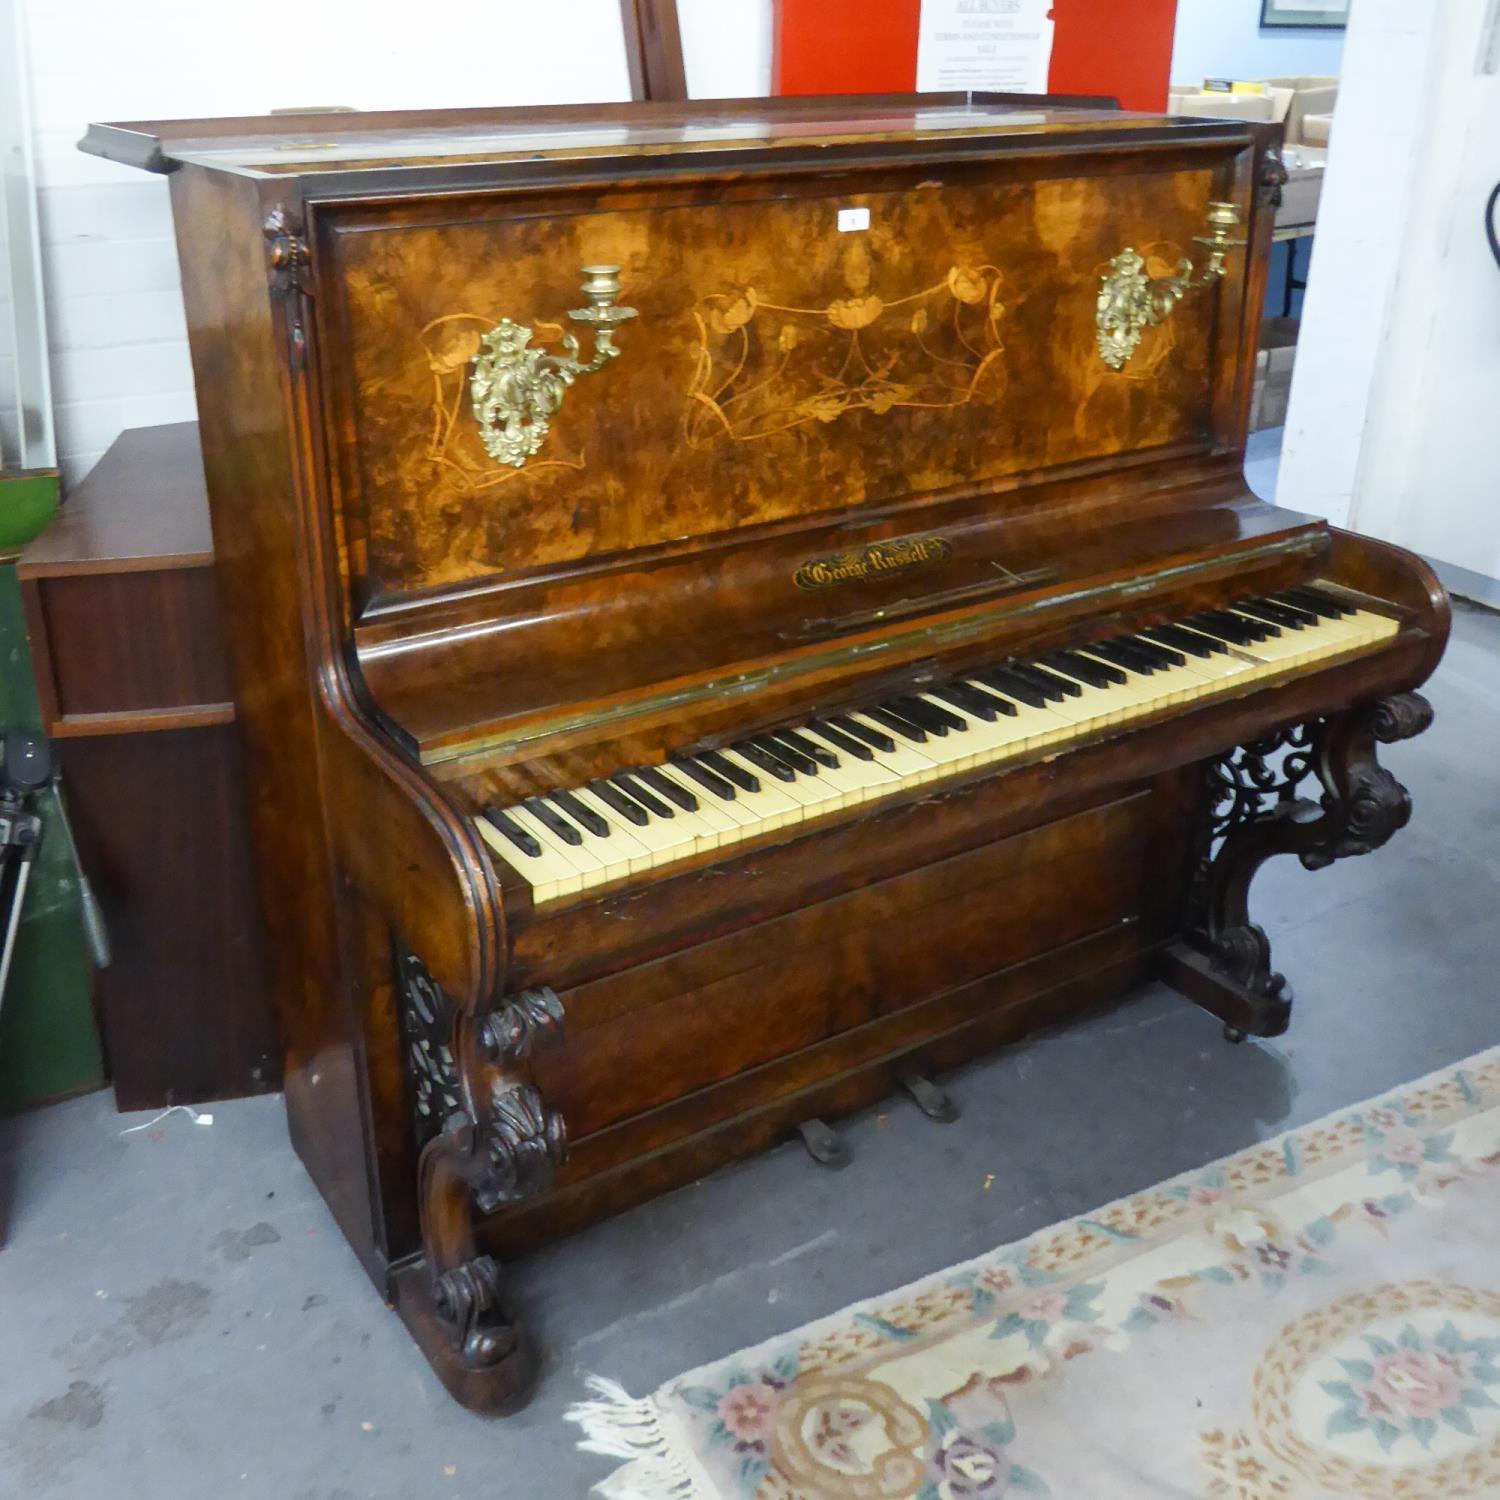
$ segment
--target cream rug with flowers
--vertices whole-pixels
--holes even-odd
[[[625,1460],[599,1490],[611,1500],[992,1500],[1008,1497],[1101,1500],[1226,1497],[1236,1500],[1428,1499],[1500,1495],[1500,1047],[1377,1101],[1342,1113],[674,1380],[640,1402],[609,1381],[592,1381],[596,1399],[572,1409],[586,1448]]]

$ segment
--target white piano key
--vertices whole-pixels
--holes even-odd
[[[591,864],[572,859],[564,852],[566,846],[539,821],[518,806],[506,810],[507,816],[540,844],[552,869],[558,895],[571,894],[583,888],[585,871]]]
[[[1003,689],[972,679],[968,684],[979,691],[1009,703],[1015,710],[1014,716],[1006,716],[1024,737],[1022,748],[1027,750],[1043,748],[1071,736],[1072,725],[1045,707],[1037,708],[1005,693]]]
[[[933,758],[924,754],[921,747],[890,730],[885,726],[858,713],[850,713],[849,718],[871,732],[883,736],[894,745],[888,750],[872,747],[872,754],[879,763],[896,773],[903,785],[918,785],[937,778],[942,770]]]
[[[538,904],[603,882],[672,865],[697,852],[723,850],[727,856],[740,841],[793,824],[816,822],[847,806],[873,802],[976,767],[996,766],[1023,752],[1065,745],[1106,724],[1125,723],[1182,703],[1243,688],[1249,683],[1372,644],[1398,632],[1398,619],[1360,608],[1354,614],[1281,628],[1276,636],[1246,644],[1223,641],[1207,626],[1176,625],[1223,648],[1203,657],[1164,640],[1152,643],[1185,658],[1147,672],[1121,665],[1084,645],[1070,650],[1125,680],[1101,685],[1072,674],[1065,664],[1025,664],[1079,689],[1038,709],[974,678],[966,684],[976,692],[1009,704],[1016,711],[987,720],[940,696],[913,691],[913,695],[958,720],[963,727],[917,742],[860,712],[847,717],[894,744],[890,752],[870,747],[868,760],[851,754],[810,724],[796,732],[832,750],[838,765],[817,764],[816,772],[797,771],[788,783],[766,772],[735,750],[718,752],[759,784],[755,793],[737,787],[732,801],[719,797],[670,763],[656,767],[659,774],[697,800],[691,812],[650,789],[673,809],[670,818],[643,809],[647,822],[637,826],[583,787],[572,794],[607,822],[608,835],[593,834],[552,801],[548,806],[581,836],[572,846],[523,808],[510,808],[507,815],[539,844],[540,854],[530,857],[481,817],[480,832],[499,860],[527,881]],[[1249,611],[1236,610],[1249,621],[1264,625]]]
[[[603,803],[587,808],[604,818],[609,827],[604,835],[591,832],[570,815],[566,810],[547,798],[550,809],[579,831],[583,839],[583,847],[599,861],[600,868],[594,877],[585,879],[585,887],[624,877],[633,872],[634,864],[644,852],[640,844],[628,835],[622,817],[608,816],[601,810]]]
[[[752,831],[757,834],[771,831],[791,823],[800,823],[804,815],[803,804],[788,796],[777,781],[732,750],[719,751],[723,758],[741,771],[755,778],[760,788],[752,792],[737,786],[737,801],[750,811],[760,815],[759,824]]]
[[[656,861],[653,847],[641,838],[641,828],[628,820],[587,787],[575,788],[574,794],[582,804],[602,817],[610,824],[614,846],[627,858],[630,874],[642,873],[651,869]]]

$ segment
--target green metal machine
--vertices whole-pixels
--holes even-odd
[[[34,809],[41,819],[42,833],[20,916],[11,968],[0,1003],[0,1113],[97,1087],[104,1083],[104,1068],[92,1007],[90,976],[80,912],[78,874],[61,820],[56,790],[49,789],[35,798]],[[0,564],[0,729],[37,730],[42,728],[13,558],[21,543],[41,529],[57,504],[57,476],[29,474],[15,479],[0,474],[0,545],[6,554]]]
[[[19,550],[43,528],[57,508],[59,496],[34,185],[31,121],[22,53],[21,15],[14,0],[0,0],[0,152],[5,190],[0,196],[0,732],[35,731],[42,729],[14,562]],[[25,799],[25,816],[39,816],[41,835],[28,872],[10,967],[0,999],[0,1113],[100,1085],[105,1078],[93,1009],[79,899],[79,882],[55,789],[49,787]]]

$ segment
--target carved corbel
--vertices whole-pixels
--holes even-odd
[[[548,1190],[566,1157],[566,1128],[561,1113],[549,1107],[525,1069],[535,1048],[560,1035],[564,1010],[553,991],[543,988],[523,992],[484,1017],[468,1017],[451,1002],[415,955],[400,949],[397,959],[416,1131],[422,1146],[418,1169],[418,1191],[423,1247],[430,1279],[430,1303],[449,1353],[460,1369],[450,1388],[460,1389],[470,1376],[488,1377],[486,1405],[503,1405],[528,1387],[535,1362],[518,1324],[505,1304],[502,1268],[491,1256],[480,1253],[476,1222],[501,1208]],[[458,1103],[439,1123],[433,1101]]]
[[[1280,149],[1274,146],[1267,149],[1261,159],[1258,183],[1260,200],[1264,205],[1274,210],[1282,206],[1284,186],[1290,177]]]
[[[1410,795],[1389,770],[1378,764],[1376,746],[1421,734],[1432,723],[1432,707],[1417,693],[1404,693],[1362,705],[1322,721],[1295,727],[1226,753],[1208,765],[1202,855],[1193,888],[1185,938],[1164,951],[1162,976],[1188,997],[1223,1019],[1232,1041],[1251,1033],[1276,1036],[1288,1026],[1292,995],[1284,977],[1272,968],[1268,935],[1249,918],[1249,888],[1260,867],[1275,854],[1295,854],[1310,871],[1378,848],[1410,820]],[[1300,785],[1314,774],[1323,789],[1318,802],[1297,796]]]
[[[311,252],[301,224],[284,205],[277,205],[263,222],[262,231],[267,244],[269,285],[272,297],[286,308],[288,337],[295,362],[300,366],[306,362],[306,335],[302,311],[302,299],[312,297]]]

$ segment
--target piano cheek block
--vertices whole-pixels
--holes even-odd
[[[506,1276],[506,1260],[995,1045],[1162,976],[1238,1036],[1286,1027],[1291,996],[1245,903],[1253,871],[1276,852],[1315,868],[1393,837],[1411,808],[1376,752],[1429,722],[1418,687],[1444,647],[1447,601],[1418,559],[1259,503],[1244,486],[1237,392],[1253,379],[1255,322],[1279,175],[1271,127],[1027,108],[953,98],[929,118],[912,102],[843,102],[839,122],[793,100],[746,106],[726,128],[714,104],[449,114],[91,126],[84,148],[172,176],[216,547],[234,564],[225,599],[294,1142],[358,1255],[456,1400],[490,1413],[525,1401],[538,1361]],[[1138,285],[1117,265],[1103,306],[1099,270],[1133,244],[1193,258],[1192,286]],[[1131,636],[1162,624],[1213,643],[1198,653]],[[1139,296],[1173,301],[1170,326],[1132,316]],[[869,207],[868,229],[839,230],[849,203]]]

